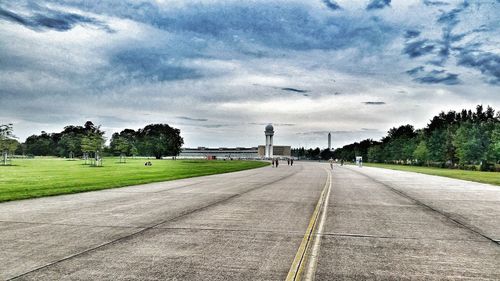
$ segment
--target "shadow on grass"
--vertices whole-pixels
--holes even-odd
[[[99,168],[104,167],[104,165],[98,166],[90,164],[80,164],[81,166],[85,166],[93,168]]]

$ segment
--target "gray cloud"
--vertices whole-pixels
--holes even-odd
[[[9,10],[0,7],[0,19],[6,20],[15,23],[19,24],[36,31],[54,30],[59,31],[66,31],[71,29],[78,25],[89,25],[106,31],[107,32],[114,32],[108,25],[94,18],[84,16],[77,14],[58,11],[45,8],[34,12],[31,16],[25,16]]]
[[[375,101],[366,101],[368,102],[363,102],[363,104],[370,105],[383,105],[387,104],[385,102]]]
[[[369,10],[382,9],[386,7],[390,7],[391,0],[371,0],[369,4],[367,5],[366,9]]]
[[[333,0],[323,0],[323,2],[326,6],[332,10],[337,10],[341,9],[340,5],[335,1]]]
[[[416,30],[406,30],[404,36],[404,37],[408,39],[410,38],[414,38],[418,37],[421,33],[420,31]]]
[[[285,88],[281,88],[281,90],[286,91],[300,93],[305,93],[309,92],[308,90],[304,90],[295,88],[283,87]]]
[[[413,68],[405,72],[409,75],[412,76],[414,81],[423,84],[435,84],[456,85],[461,83],[458,74],[453,73],[449,73],[445,70],[441,69],[442,70],[431,69],[433,70],[428,70],[423,66]]]
[[[196,125],[198,126],[206,128],[215,128],[230,127],[235,125],[227,124],[208,124],[206,125]]]
[[[110,64],[110,71],[123,73],[126,76],[130,76],[124,82],[126,82],[129,78],[145,80],[164,81],[190,79],[196,79],[204,76],[196,69],[184,66],[179,63],[171,60],[169,54],[164,51],[148,48],[144,48],[142,49],[130,49],[122,50],[112,55],[109,62]]]
[[[433,70],[429,72],[428,72],[424,75],[420,77],[415,78],[414,80],[420,83],[429,84],[437,84],[456,85],[461,83],[461,82],[458,78],[458,74],[451,73],[447,73],[447,72],[443,70],[439,71],[437,70]]]
[[[299,132],[295,133],[298,135],[313,136],[327,136],[329,132],[333,136],[349,135],[356,134],[376,133],[380,133],[380,131],[376,129],[369,129],[363,128],[359,130],[335,130],[329,131],[325,130],[321,131],[315,131]]]
[[[203,122],[208,121],[208,119],[204,118],[196,118],[184,116],[177,116],[176,118],[184,120],[192,121]]]
[[[405,72],[408,74],[412,76],[413,76],[425,70],[424,66],[420,66],[413,68]]]
[[[273,126],[276,126],[281,127],[279,126],[286,127],[295,126],[298,124],[288,123],[272,123]],[[247,124],[254,125],[265,126],[269,124],[270,123],[263,123],[251,122]]]
[[[489,52],[479,52],[477,53],[464,51],[460,53],[458,64],[462,66],[471,67],[477,69],[482,73],[488,76],[487,82],[496,85],[500,85],[500,56]]]
[[[326,135],[324,136],[329,135],[327,134],[331,132],[330,131],[311,131],[307,132],[298,132],[295,134],[300,135]]]
[[[428,6],[444,6],[449,5],[449,3],[442,1],[435,1],[427,0],[423,0],[423,3]]]
[[[406,54],[411,58],[414,58],[429,54],[434,50],[435,46],[435,45],[428,40],[420,40],[413,42],[407,43],[403,51]]]
[[[309,6],[296,2],[292,2],[285,5],[277,5],[267,2],[255,4],[240,2],[225,3],[216,1],[210,5],[187,4],[169,9],[164,9],[153,3],[141,3],[122,1],[102,1],[98,3],[90,2],[54,1],[71,4],[87,11],[116,15],[152,25],[163,30],[176,33],[185,33],[198,36],[204,39],[215,37],[239,48],[248,53],[256,53],[256,49],[246,49],[247,41],[257,42],[267,47],[295,50],[326,49],[341,49],[348,48],[352,42],[364,43],[373,47],[386,44],[389,39],[397,35],[394,26],[382,20],[376,20],[372,18],[345,14],[341,15],[334,15],[324,20],[318,20]]]

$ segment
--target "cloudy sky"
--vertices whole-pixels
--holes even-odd
[[[334,147],[367,138],[379,139],[391,127],[410,123],[422,128],[432,116],[443,110],[469,108],[482,103],[500,110],[500,0],[457,1],[435,0],[338,0],[276,1],[264,0],[242,1],[201,0],[197,1],[171,0],[156,1],[124,0],[119,1],[59,0],[39,1],[1,0],[0,8],[0,124],[13,123],[16,135],[22,140],[34,133],[60,131],[67,124],[83,124],[87,119],[102,125],[108,136],[125,128],[136,129],[150,123],[166,123],[181,129],[186,146],[254,146],[264,143],[264,125],[273,122],[276,133],[274,143],[309,147],[326,147],[326,134],[331,130]]]

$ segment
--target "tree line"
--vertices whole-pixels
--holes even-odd
[[[494,109],[488,106],[485,111],[482,105],[478,105],[474,111],[465,109],[459,112],[454,111],[442,112],[432,118],[424,129],[416,129],[410,124],[392,128],[388,131],[386,136],[379,141],[368,139],[343,146],[330,153],[322,153],[322,157],[332,157],[338,159],[352,160],[357,156],[362,156],[364,160],[370,162],[404,164],[435,166],[452,168],[475,169],[477,165],[483,171],[493,171],[498,168],[494,166],[500,162],[500,112],[495,113]]]
[[[0,125],[0,150],[8,152],[10,154],[40,156],[79,157],[87,156],[92,157],[98,154],[102,155],[153,156],[158,159],[164,156],[174,156],[178,155],[183,144],[183,139],[180,134],[180,130],[169,126],[168,124],[151,124],[137,130],[129,129],[125,129],[119,133],[114,133],[110,141],[110,145],[106,146],[105,132],[98,126],[94,125],[91,121],[87,121],[83,126],[67,125],[60,133],[48,133],[43,131],[38,135],[35,134],[28,137],[24,143],[19,143],[12,134],[12,124],[6,125]]]

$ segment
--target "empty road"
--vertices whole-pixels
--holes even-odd
[[[0,203],[0,279],[33,280],[285,280],[304,279],[333,280],[500,280],[500,187],[419,174],[366,167],[336,166],[330,172],[328,163],[296,162],[293,168],[281,164],[279,168],[267,167],[233,173],[46,198]]]

